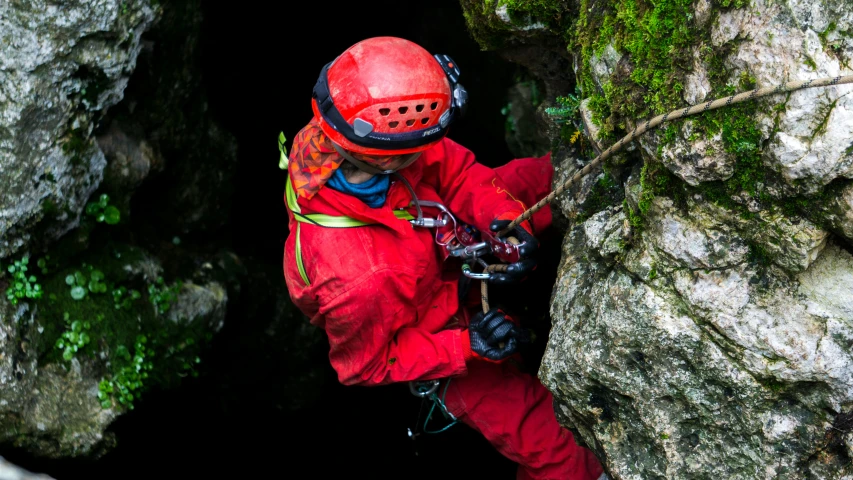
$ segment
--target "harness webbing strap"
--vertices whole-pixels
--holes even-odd
[[[297,222],[295,252],[297,267],[301,277],[306,287],[311,285],[304,267],[302,253],[300,236],[301,232],[301,224],[306,223],[318,226],[330,228],[348,228],[366,226],[375,224],[375,222],[366,222],[345,216],[336,216],[324,214],[303,214],[298,204],[296,195],[294,191],[289,176],[286,180],[286,204],[289,210],[293,213],[294,217]],[[394,210],[393,213],[399,220],[412,220],[416,217],[404,210]]]

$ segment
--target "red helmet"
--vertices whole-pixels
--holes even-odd
[[[324,133],[333,141],[346,150],[367,155],[392,155],[419,152],[427,149],[446,135],[449,126],[461,113],[467,100],[467,92],[457,83],[460,72],[455,63],[447,55],[432,55],[414,42],[394,37],[375,37],[356,43],[323,68],[313,91],[312,108]]]

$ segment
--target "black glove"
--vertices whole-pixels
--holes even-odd
[[[519,341],[528,341],[527,336],[511,320],[502,310],[494,308],[485,314],[481,310],[472,318],[468,328],[472,352],[478,357],[488,361],[499,362],[514,354],[517,350]]]
[[[521,259],[518,262],[510,264],[506,272],[496,273],[492,274],[488,281],[493,284],[507,284],[516,283],[526,278],[529,274],[535,270],[537,266],[537,262],[533,257],[538,249],[539,243],[537,239],[526,229],[518,224],[507,236],[515,237],[524,244],[519,249]],[[495,219],[490,225],[490,230],[496,233],[502,230],[511,223],[511,220],[501,220]]]

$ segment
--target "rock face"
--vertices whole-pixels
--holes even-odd
[[[30,454],[49,457],[100,456],[116,443],[106,428],[150,387],[172,388],[184,377],[196,374],[204,347],[223,326],[230,293],[238,292],[243,276],[232,273],[239,260],[209,242],[203,255],[181,245],[177,235],[220,228],[227,221],[230,177],[235,159],[235,141],[206,116],[205,94],[200,87],[197,47],[201,20],[199,2],[180,2],[161,7],[157,1],[69,1],[58,7],[48,2],[1,2],[0,9],[0,294],[0,443],[26,449]],[[171,210],[177,222],[164,225],[131,210],[131,198],[160,174],[169,177],[154,187],[156,212]],[[146,62],[142,72],[133,72],[138,61]],[[109,199],[98,205],[100,194],[108,194]],[[127,243],[132,237],[146,247]]]
[[[850,441],[853,422],[853,238],[850,231],[853,154],[853,85],[795,92],[665,126],[634,142],[636,148],[582,181],[554,204],[568,221],[561,262],[551,302],[552,329],[538,376],[554,394],[557,417],[598,453],[613,478],[853,478]],[[548,133],[554,143],[555,182],[567,178],[596,156],[595,144],[606,147],[648,117],[743,90],[803,79],[853,74],[853,8],[849,2],[832,0],[816,5],[809,2],[624,2],[585,0],[578,3],[463,2],[471,30],[485,48],[514,49],[520,44],[550,52],[557,41],[572,51],[575,80],[581,89],[577,115]],[[526,65],[556,91],[553,73],[538,69],[531,59]],[[501,4],[510,10],[506,16],[496,11]]]
[[[29,241],[37,223],[45,223],[34,240],[55,239],[75,226],[89,197],[100,184],[106,165],[104,155],[91,139],[93,127],[102,111],[119,102],[141,48],[140,35],[155,21],[155,12],[148,0],[127,1],[115,0],[73,0],[58,6],[46,1],[21,2],[13,1],[0,3],[0,258],[9,256]]]
[[[709,17],[707,23],[695,27],[708,30],[710,37],[693,45],[696,61],[692,72],[688,74],[683,99],[693,104],[709,100],[709,72],[713,67],[701,60],[701,48],[726,49],[731,53],[720,58],[733,74],[747,74],[760,87],[801,79],[833,77],[850,73],[849,63],[853,55],[853,4],[841,1],[828,1],[823,9],[810,2],[792,2],[784,6],[771,2],[760,0],[751,3],[750,8],[728,10]],[[853,86],[805,90],[785,98],[775,98],[760,102],[761,106],[752,118],[760,127],[762,138],[766,139],[761,156],[764,165],[777,174],[798,192],[814,193],[838,177],[853,178],[853,144],[849,133],[853,127]],[[662,159],[670,169],[690,183],[728,178],[734,159],[725,159],[716,154],[693,157],[686,152],[726,151],[722,139],[712,137],[706,146],[690,142],[690,129],[682,129],[673,145],[664,147]]]
[[[0,480],[53,480],[53,477],[42,474],[36,474],[22,469],[8,462],[1,457],[0,458]]]
[[[152,383],[167,387],[178,376],[191,374],[193,360],[208,337],[222,328],[228,296],[225,285],[209,278],[205,267],[181,284],[162,281],[163,269],[158,260],[145,252],[133,248],[118,246],[109,248],[106,255],[86,256],[81,263],[55,272],[44,279],[44,290],[51,295],[36,302],[20,302],[16,307],[0,301],[0,441],[24,448],[36,455],[52,457],[79,456],[99,456],[114,444],[114,438],[104,431],[117,416],[132,407],[133,399]],[[81,274],[91,279],[96,277],[82,265],[97,265],[103,276],[100,283],[110,286],[109,292],[90,288],[82,299],[74,300],[65,278]],[[149,292],[145,298],[131,296],[132,290]],[[66,345],[80,345],[77,349],[64,356]],[[125,287],[128,294],[117,297],[116,290]]]
[[[670,199],[656,198],[646,220],[650,225],[637,244],[626,248],[623,239],[624,212],[614,208],[602,211],[568,233],[552,306],[553,328],[539,377],[559,397],[558,416],[568,425],[575,425],[586,439],[600,446],[612,472],[621,478],[682,477],[695,470],[727,478],[771,478],[801,475],[811,456],[823,448],[835,413],[850,408],[853,362],[849,341],[853,336],[853,297],[844,293],[853,286],[853,256],[835,244],[825,248],[815,262],[796,276],[774,264],[760,265],[750,261],[748,242],[716,217],[694,204],[689,217],[674,208]],[[839,472],[844,463],[835,459],[827,465],[813,465]]]

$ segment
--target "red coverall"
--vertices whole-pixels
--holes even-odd
[[[303,262],[311,286],[306,286],[298,271],[295,256],[295,235],[289,235],[284,249],[284,272],[291,299],[310,319],[311,323],[326,330],[330,343],[329,359],[342,384],[373,386],[391,383],[454,377],[444,398],[449,411],[466,424],[481,432],[504,456],[519,463],[518,478],[555,479],[597,479],[603,470],[592,452],[575,444],[572,434],[555,421],[551,393],[535,378],[506,363],[498,364],[470,358],[470,342],[464,328],[471,314],[458,300],[457,285],[461,273],[458,264],[450,266],[442,260],[431,229],[415,228],[394,216],[391,209],[407,206],[412,199],[405,185],[393,178],[383,208],[371,208],[356,198],[329,188],[322,188],[310,199],[298,198],[302,213],[322,213],[382,224],[352,228],[330,228],[302,223],[300,238]],[[399,172],[410,182],[420,200],[440,201],[461,220],[486,232],[491,221],[505,212],[522,212],[524,204],[529,206],[549,192],[553,171],[549,156],[516,160],[496,170],[477,163],[472,152],[447,138],[424,152],[415,163]],[[550,224],[550,211],[544,209],[533,221],[538,230]],[[289,212],[289,231],[297,229],[293,214]],[[507,190],[518,193],[517,201]]]

